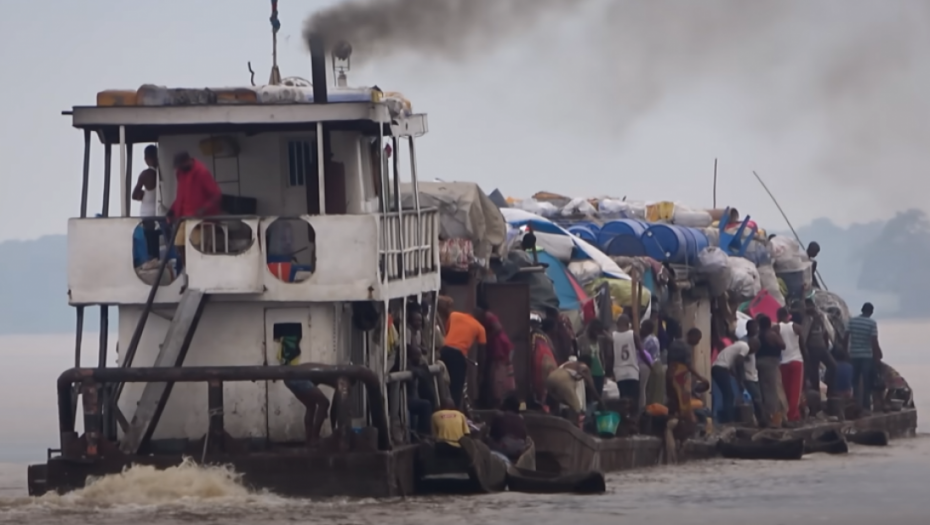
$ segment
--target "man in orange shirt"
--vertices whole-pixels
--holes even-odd
[[[461,409],[467,374],[467,364],[468,356],[473,346],[477,344],[480,354],[487,341],[486,331],[482,324],[473,316],[465,313],[451,311],[452,305],[445,301],[440,303],[439,315],[445,320],[445,345],[440,352],[440,358],[448,370],[450,382],[450,392],[456,407]]]

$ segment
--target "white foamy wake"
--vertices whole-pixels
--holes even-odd
[[[241,482],[241,476],[230,467],[198,465],[188,458],[180,465],[163,470],[159,470],[149,466],[135,465],[120,473],[89,480],[87,487],[63,495],[49,494],[36,498],[0,498],[0,512],[33,509],[84,511],[108,509],[171,508],[188,509],[199,507],[224,508],[231,510],[245,506],[251,507],[282,506],[291,507],[302,504],[297,500],[290,500],[265,492],[249,491]]]

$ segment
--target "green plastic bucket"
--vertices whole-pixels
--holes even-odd
[[[614,436],[620,423],[620,415],[615,412],[597,412],[595,415],[598,435],[610,436]]]

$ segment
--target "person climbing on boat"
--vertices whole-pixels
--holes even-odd
[[[836,363],[830,351],[832,345],[828,334],[823,316],[812,299],[808,297],[805,301],[805,320],[803,324],[804,337],[803,339],[807,353],[805,361],[805,368],[806,380],[812,390],[820,391],[820,367],[822,363],[825,368],[824,381],[827,386],[827,397],[833,397],[833,377],[835,373]]]
[[[782,352],[780,369],[786,398],[788,404],[787,411],[787,420],[793,423],[801,421],[801,398],[803,393],[805,352],[802,327],[796,316],[794,320],[787,309],[783,307],[778,310],[779,331],[785,346]]]
[[[176,198],[168,212],[167,217],[171,222],[180,221],[174,243],[178,251],[179,258],[183,264],[185,260],[185,245],[187,240],[183,220],[192,217],[200,218],[220,214],[221,210],[222,194],[218,185],[209,170],[199,161],[191,157],[185,150],[176,154],[173,161],[173,165],[176,170],[177,185]],[[201,228],[195,228],[192,232],[190,240],[191,244],[200,245],[202,237]]]
[[[456,407],[463,408],[463,401],[465,392],[468,360],[471,349],[477,345],[479,355],[484,354],[484,348],[487,342],[487,333],[484,327],[474,316],[459,312],[451,311],[452,302],[441,302],[440,306],[444,309],[438,314],[443,318],[446,331],[445,338],[445,344],[440,353],[440,358],[446,365],[450,379],[450,392]]]
[[[581,336],[578,338],[579,360],[588,365],[593,379],[595,391],[602,395],[608,370],[613,370],[613,352],[612,339],[601,321],[595,318],[589,322]]]
[[[528,435],[526,425],[523,417],[520,413],[520,400],[516,392],[511,392],[506,395],[501,404],[499,413],[495,414],[491,422],[488,439],[489,448],[493,451],[502,454],[509,462],[514,462],[526,451]]]
[[[157,191],[158,149],[156,145],[148,145],[144,151],[144,160],[147,168],[140,173],[131,196],[133,200],[140,202],[140,215],[143,219],[142,224],[145,236],[147,253],[149,261],[159,259],[160,251],[160,237],[162,233],[158,228],[160,226],[155,218],[159,215],[156,195]]]
[[[756,363],[763,403],[763,420],[759,423],[765,427],[780,428],[783,422],[784,412],[780,390],[783,390],[781,374],[781,358],[785,345],[779,330],[773,328],[771,318],[761,313],[756,319],[759,327],[759,336],[760,346],[756,356]]]
[[[549,338],[542,329],[542,315],[533,311],[530,315],[530,346],[532,353],[532,366],[531,379],[533,398],[530,402],[531,407],[549,412],[547,401],[548,397],[547,380],[550,374],[558,368],[552,349],[552,344]]]
[[[663,382],[659,376],[654,376],[656,363],[661,363],[661,348],[659,339],[655,334],[655,326],[651,319],[646,319],[641,323],[640,332],[640,339],[642,340],[643,350],[640,354],[639,365],[640,375],[639,379],[640,383],[639,408],[643,409],[648,405],[661,402],[661,398],[656,397],[653,386],[657,383],[662,386]]]
[[[322,428],[330,408],[330,401],[318,386],[310,380],[284,380],[284,385],[298,400],[305,408],[304,423],[306,440],[308,448],[312,448],[317,445]],[[302,327],[301,323],[285,323],[274,325],[273,334],[273,339],[278,347],[277,358],[281,366],[300,366],[301,351]],[[335,426],[336,418],[332,416],[331,423]]]
[[[589,368],[585,363],[575,360],[566,363],[550,373],[547,379],[547,386],[550,402],[550,410],[555,409],[556,413],[560,404],[567,405],[570,411],[569,419],[574,422],[578,422],[579,426],[583,425],[584,415],[586,411],[588,395],[596,401],[601,402],[600,394],[596,392],[592,376]]]
[[[821,247],[818,242],[810,242],[807,248],[806,252],[811,264],[812,286],[816,289],[820,289],[821,287],[817,277],[817,262],[816,258],[819,254],[821,250]]]
[[[577,356],[576,342],[574,334],[574,330],[570,319],[564,314],[553,308],[547,308],[543,320],[543,329],[549,337],[552,343],[554,355],[558,365],[564,364],[571,356]]]
[[[757,320],[751,319],[746,322],[746,336],[742,339],[750,346],[750,353],[746,358],[744,363],[745,373],[745,388],[749,393],[753,404],[754,414],[757,422],[761,425],[763,421],[763,398],[759,383],[759,376],[756,364],[756,356],[760,348],[759,333],[759,326]]]
[[[622,314],[617,318],[616,329],[612,335],[613,345],[614,365],[612,371],[612,378],[617,383],[621,399],[627,399],[630,404],[630,409],[635,412],[639,409],[640,381],[640,363],[645,357],[640,355],[643,351],[643,345],[639,334],[632,330],[630,318],[626,314]]]
[[[470,434],[468,421],[465,415],[457,409],[454,401],[450,398],[444,398],[441,403],[441,409],[433,414],[431,418],[432,434],[437,443],[441,443],[458,449],[462,446],[459,443],[460,439]]]
[[[680,325],[670,319],[666,329],[671,339],[668,354],[668,369],[666,375],[666,382],[669,417],[677,421],[673,426],[673,436],[679,447],[687,439],[693,435],[696,429],[696,418],[694,412],[691,393],[696,383],[707,384],[707,380],[694,369],[692,356],[695,348],[703,338],[700,329],[693,328],[688,332],[686,341],[682,339],[682,331]]]
[[[428,436],[431,432],[431,419],[434,412],[434,392],[432,386],[432,377],[423,358],[419,347],[414,345],[408,345],[408,351],[407,355],[408,367],[414,378],[406,383],[407,393],[407,403],[411,418],[410,425],[411,429],[422,436]]]
[[[494,409],[500,406],[506,395],[516,389],[512,359],[514,347],[497,316],[489,310],[480,308],[475,311],[475,316],[483,326],[487,335],[486,355],[487,367],[487,373],[482,375],[488,379],[484,382],[486,407]]]
[[[719,422],[723,424],[734,423],[735,419],[736,392],[732,389],[732,378],[735,378],[739,388],[738,392],[745,390],[745,362],[749,357],[752,351],[748,342],[738,341],[723,349],[718,355],[711,369],[711,377],[716,388],[721,392],[723,409],[721,413]]]

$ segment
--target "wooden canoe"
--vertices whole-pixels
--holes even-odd
[[[842,434],[834,430],[829,430],[816,438],[809,440],[805,440],[805,454],[821,453],[834,454],[843,454],[848,453],[848,445]]]
[[[603,474],[595,471],[563,475],[546,473],[514,467],[509,467],[507,474],[507,486],[510,491],[516,492],[540,494],[570,493],[581,494],[598,494],[606,492],[606,482]]]
[[[717,447],[719,452],[724,458],[733,459],[762,460],[800,460],[805,452],[804,439],[791,439],[782,441],[770,442],[719,441]]]
[[[857,444],[867,446],[887,446],[889,443],[889,436],[887,432],[876,430],[866,430],[860,431],[850,432],[847,436],[848,441]]]
[[[420,445],[417,464],[417,480],[418,490],[428,493],[473,494],[498,492],[504,490],[506,486],[507,466],[499,459],[493,456],[487,446],[479,441],[464,437],[459,441],[460,449],[441,443],[426,442]]]

